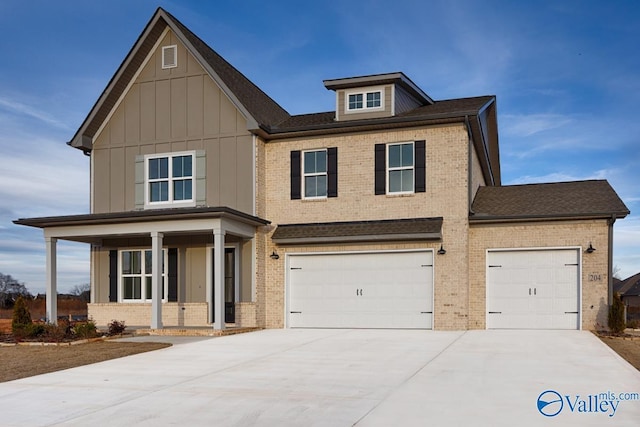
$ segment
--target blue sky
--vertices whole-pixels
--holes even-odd
[[[12,225],[12,219],[89,212],[89,159],[66,145],[159,5],[173,14],[292,114],[334,110],[334,96],[321,84],[324,79],[402,71],[435,100],[484,95],[497,95],[503,184],[513,184],[607,178],[633,213],[615,224],[614,264],[623,278],[640,272],[640,121],[635,113],[640,100],[640,1],[409,1],[401,0],[341,1],[154,1],[18,0],[0,2],[0,24],[4,37],[0,38],[0,185],[0,271],[23,281],[32,292],[44,292],[44,241],[40,230]],[[84,245],[61,242],[59,246],[59,290],[63,292],[89,281],[88,248]]]

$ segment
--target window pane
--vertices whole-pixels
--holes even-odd
[[[145,251],[145,274],[151,274],[152,270],[152,251],[147,251],[149,250]]]
[[[361,94],[352,94],[350,95],[349,96],[349,109],[359,109],[363,108],[363,95]]]
[[[150,201],[153,202],[164,201],[168,201],[168,181],[160,181],[158,182],[153,182],[149,184],[150,188]]]
[[[146,277],[145,279],[146,287],[145,292],[146,290],[145,298],[147,299],[151,299],[152,297],[152,278],[150,277]]]
[[[177,156],[173,158],[173,169],[172,171],[173,177],[179,178],[180,177],[188,177],[192,176],[192,156],[190,155],[188,156]]]
[[[315,152],[305,152],[304,155],[304,173],[315,173],[316,164],[315,156]]]
[[[401,191],[402,185],[401,187],[402,179],[402,171],[390,171],[389,174],[389,191],[390,193],[397,192]]]
[[[141,277],[124,277],[123,280],[123,299],[141,299]]]
[[[149,179],[159,179],[168,178],[168,158],[156,158],[152,159],[149,159]]]
[[[381,93],[379,92],[370,92],[372,93],[367,93],[367,108],[371,108],[380,107],[381,103]]]
[[[324,151],[317,151],[316,154],[316,172],[326,172],[327,168],[326,163],[327,165],[326,156],[326,151],[322,150]]]
[[[316,183],[317,187],[316,194],[317,197],[323,197],[327,196],[327,177],[325,176],[318,176],[317,179]]]
[[[388,167],[393,168],[400,167],[401,165],[401,146],[399,145],[390,145],[388,148],[388,157],[389,155]]]
[[[178,180],[174,182],[174,200],[192,200],[192,180]]]
[[[317,193],[317,176],[313,176],[309,177],[305,177],[305,197],[315,197]]]
[[[402,166],[413,166],[413,144],[409,143],[411,144],[403,144],[402,147]]]
[[[140,251],[123,251],[122,254],[122,274],[140,274],[141,270],[141,266]]]
[[[402,187],[401,191],[405,192],[409,192],[413,191],[413,170],[403,170],[402,173]]]

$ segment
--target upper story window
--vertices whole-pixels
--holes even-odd
[[[351,92],[346,92],[346,112],[354,112],[372,110],[379,110],[383,108],[383,88],[367,91]]]
[[[121,293],[123,301],[147,301],[152,299],[152,250],[124,250],[120,252],[120,273]],[[166,251],[162,250],[163,263],[162,268],[162,299],[165,300],[167,293],[167,283],[165,266],[167,263],[165,259],[166,255]]]
[[[327,150],[303,151],[303,174],[304,198],[319,198],[327,196]]]
[[[374,171],[374,194],[379,195],[389,194],[393,195],[402,194],[421,193],[426,191],[426,144],[424,140],[419,141],[382,144],[375,144]]]
[[[145,175],[146,183],[146,205],[165,204],[171,204],[190,203],[194,202],[194,187],[193,183],[194,177],[194,153],[173,153],[175,154],[147,156],[145,160],[146,171]]]
[[[387,183],[388,193],[410,193],[414,191],[414,145],[412,141],[411,143],[391,144],[387,145]]]

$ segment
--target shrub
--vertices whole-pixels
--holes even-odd
[[[126,328],[125,323],[124,321],[112,320],[108,325],[108,334],[109,336],[118,335],[122,334],[125,330]]]
[[[60,319],[57,325],[51,324],[47,324],[45,327],[45,339],[50,342],[61,342],[70,337],[71,333],[71,328],[68,319]]]
[[[640,328],[640,322],[637,320],[631,320],[627,322],[627,328],[633,329],[637,329]]]
[[[30,313],[22,296],[19,296],[14,305],[13,311],[12,322],[12,332],[16,338],[23,338],[29,336],[27,328],[32,324],[32,321]]]
[[[612,304],[609,309],[608,322],[609,328],[613,334],[622,334],[625,329],[625,322],[624,305],[619,294],[617,291],[614,295]]]
[[[95,323],[91,320],[84,322],[79,322],[74,325],[72,329],[74,335],[80,338],[92,338],[97,336],[97,328]]]

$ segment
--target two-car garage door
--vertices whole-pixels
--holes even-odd
[[[579,293],[580,255],[578,249],[551,249],[547,250],[488,251],[487,259],[487,329],[579,329],[579,313],[580,297]]]
[[[289,255],[287,264],[288,274],[288,327],[367,328],[402,328],[431,329],[433,305],[433,251],[412,251],[408,252],[392,252]]]

